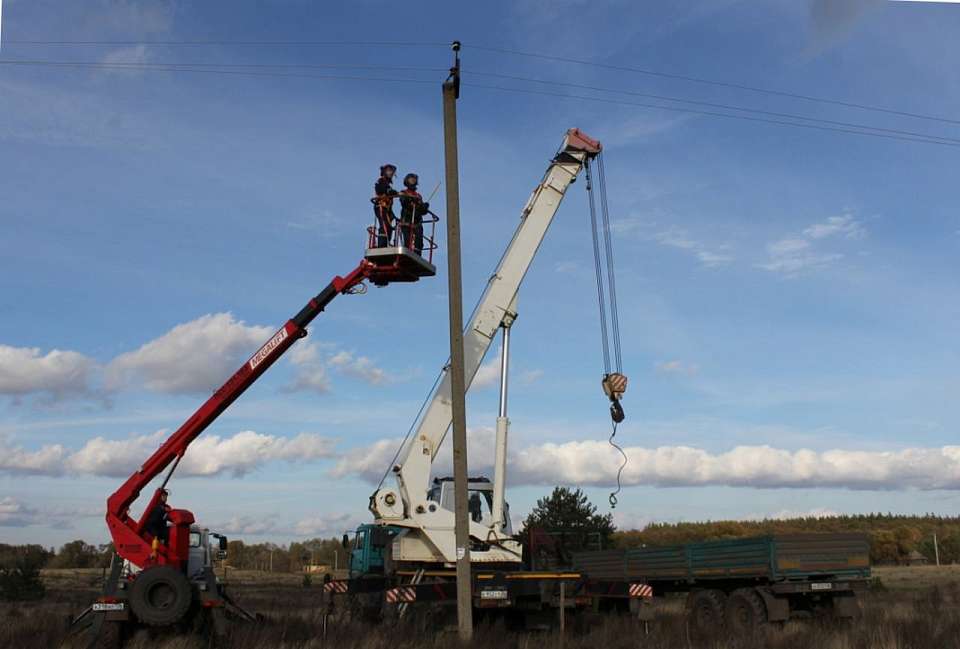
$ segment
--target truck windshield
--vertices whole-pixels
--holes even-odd
[[[189,546],[192,548],[201,547],[201,534],[198,532],[191,532],[189,536]]]

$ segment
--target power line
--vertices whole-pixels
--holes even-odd
[[[47,66],[88,67],[94,68],[107,67],[133,67],[146,69],[175,67],[180,68],[209,68],[240,69],[247,68],[270,69],[356,69],[410,71],[437,72],[444,73],[448,72],[448,68],[416,66],[395,66],[389,65],[325,63],[311,64],[297,63],[293,64],[285,63],[268,64],[250,63],[168,62],[127,62],[119,61],[115,62],[99,61],[58,61],[44,60],[8,59],[0,61],[0,65]]]
[[[796,119],[836,126],[864,129],[923,138],[949,141],[960,144],[960,138],[951,137],[868,125],[765,110],[718,103],[701,101],[611,88],[509,75],[505,74],[464,70],[465,75],[474,75],[573,88],[596,91],[704,106],[745,112],[790,119]]]
[[[960,147],[960,144],[926,137],[919,138],[844,128],[824,126],[771,119],[746,115],[740,115],[673,106],[639,103],[613,99],[575,95],[546,91],[471,83],[463,82],[463,86],[500,91],[558,97],[563,98],[671,111],[763,123],[816,130],[836,132],[882,138],[955,147]]]
[[[736,89],[809,101],[920,119],[956,124],[960,124],[960,120],[898,110],[863,104],[759,87],[671,73],[634,67],[600,63],[584,60],[494,47],[475,45],[463,45],[468,49],[568,63],[576,64],[611,70],[641,74],[702,84]]]
[[[94,40],[5,40],[4,44],[13,45],[75,46],[133,46],[137,45],[154,46],[336,46],[364,46],[387,47],[397,46],[412,47],[450,47],[450,42],[422,41],[378,41],[324,40],[298,40],[294,41],[276,40],[178,40],[156,41],[136,40],[116,41]]]
[[[204,67],[200,68],[177,64],[94,63],[88,62],[46,61],[18,61],[2,60],[0,65],[78,68],[154,72],[181,72],[238,76],[282,78],[297,78],[408,83],[436,83],[436,80],[392,77],[379,77],[338,74],[328,74],[286,73],[257,70],[231,69],[219,69],[215,67]],[[389,66],[346,66],[330,65],[324,67],[355,69],[390,69]],[[400,67],[396,69],[437,71],[437,69],[427,68]],[[446,68],[439,71],[446,72]],[[243,67],[242,63],[236,66]]]

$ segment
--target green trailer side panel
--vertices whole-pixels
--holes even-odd
[[[842,579],[864,579],[870,576],[868,539],[865,534],[839,533],[835,534],[805,534],[764,536],[657,547],[577,553],[574,558],[574,567],[595,579],[620,579],[650,581],[700,581],[742,579],[767,582],[791,580]]]

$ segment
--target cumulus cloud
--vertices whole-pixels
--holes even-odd
[[[56,399],[93,394],[93,389],[91,384],[95,363],[92,359],[77,352],[71,351],[51,350],[45,354],[38,348],[20,348],[0,344],[0,394],[16,397],[39,394]]]
[[[685,446],[664,446],[659,448],[627,447],[625,451],[629,459],[623,474],[623,484],[629,486],[647,485],[663,487],[698,486],[723,486],[765,488],[843,488],[856,490],[933,489],[960,490],[960,446],[946,446],[938,448],[913,448],[882,452],[837,449],[819,452],[805,449],[793,451],[764,446],[739,446],[720,454]],[[511,485],[545,485],[610,486],[620,463],[620,455],[604,441],[576,441],[560,444],[547,443],[511,450],[507,475]],[[337,477],[354,475],[376,483],[397,447],[396,440],[382,440],[373,445],[355,450],[341,457],[330,473]],[[492,458],[492,431],[485,429],[470,430],[470,468],[472,472],[488,471]],[[435,466],[436,474],[446,470],[448,461],[442,452]]]
[[[60,529],[69,529],[78,517],[102,516],[102,510],[93,511],[89,509],[81,510],[61,508],[40,509],[27,505],[12,496],[0,497],[0,527],[12,527],[45,526]]]
[[[390,378],[384,370],[376,365],[371,359],[365,356],[356,357],[353,353],[346,351],[341,351],[329,358],[329,365],[344,374],[361,380],[372,385],[380,385],[387,382]]]
[[[830,238],[851,239],[861,239],[866,233],[865,227],[850,214],[837,215],[804,228],[800,235],[787,237],[771,242],[766,246],[767,260],[756,265],[760,268],[789,277],[794,277],[804,273],[827,267],[844,258],[843,253],[819,250],[818,246],[825,240]]]
[[[319,347],[316,343],[306,342],[293,347],[290,352],[290,361],[296,369],[295,375],[292,381],[286,388],[292,391],[307,391],[324,394],[330,391],[331,384],[328,372],[320,357]]]
[[[315,434],[302,433],[292,437],[283,437],[248,431],[243,431],[230,436],[207,435],[196,440],[189,448],[178,468],[178,473],[183,476],[244,475],[271,461],[304,462],[334,457],[334,440]],[[34,452],[0,441],[0,473],[15,475],[89,475],[115,477],[127,477],[170,435],[162,430],[151,434],[120,439],[92,438],[76,451],[70,451],[59,445],[47,445]]]
[[[186,393],[209,392],[222,384],[247,356],[251,354],[275,332],[270,327],[252,326],[237,320],[229,313],[216,313],[202,316],[192,321],[178,325],[165,334],[145,344],[138,349],[118,356],[106,367],[106,383],[109,388],[117,389],[140,381],[147,389],[165,393]]]
[[[728,264],[734,261],[735,257],[729,253],[726,246],[712,247],[705,243],[689,236],[685,230],[671,228],[654,234],[652,239],[661,245],[685,251],[695,256],[698,261],[705,267],[717,267]]]
[[[334,513],[321,516],[313,516],[294,521],[281,521],[278,516],[234,516],[228,520],[212,524],[211,528],[232,536],[248,536],[301,537],[307,538],[320,537],[334,537],[353,530],[365,520],[356,514]]]
[[[697,375],[700,369],[698,365],[680,360],[676,359],[656,363],[655,367],[656,371],[663,374],[685,376],[692,377]]]

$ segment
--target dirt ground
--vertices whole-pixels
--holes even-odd
[[[641,647],[648,649],[874,649],[960,649],[960,567],[923,567],[882,567],[875,569],[875,588],[861,599],[864,613],[859,620],[844,623],[809,621],[770,625],[755,636],[732,638],[719,633],[715,638],[691,639],[686,629],[682,598],[662,600],[657,607],[657,619],[647,629],[633,618],[604,618],[595,621],[579,633],[570,632],[562,638],[556,633],[521,634],[509,633],[500,626],[480,626],[472,646],[525,649],[581,649]],[[339,649],[386,649],[459,646],[454,632],[431,625],[368,623],[337,618],[324,631],[323,596],[319,584],[304,588],[302,575],[228,570],[227,579],[231,592],[242,605],[265,616],[262,623],[235,626],[223,649],[311,649],[330,646]],[[67,621],[94,598],[102,576],[99,570],[56,570],[43,573],[48,595],[43,601],[0,605],[0,649],[64,649],[83,646],[67,638]],[[210,646],[202,636],[161,634],[151,636],[142,632],[127,642],[128,649],[200,649]]]

